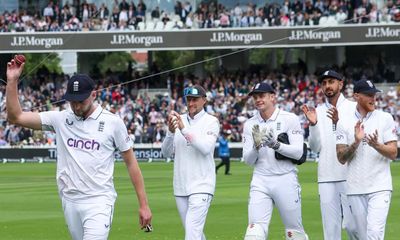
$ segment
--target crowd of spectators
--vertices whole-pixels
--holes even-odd
[[[62,5],[57,1],[50,1],[44,9],[31,13],[26,10],[5,11],[0,16],[0,32],[68,31],[91,31],[100,30],[104,31],[119,30],[141,30],[148,29],[165,30],[186,28],[186,29],[237,27],[299,26],[314,25],[334,25],[347,23],[351,24],[362,23],[389,23],[400,22],[400,1],[393,0],[372,2],[368,0],[294,0],[272,1],[258,6],[251,3],[229,7],[210,1],[201,3],[197,6],[192,6],[189,1],[176,1],[172,12],[158,8],[148,9],[144,0],[140,0],[138,2],[123,0],[114,0],[110,10],[105,4],[98,5],[84,1],[81,5],[66,4]],[[381,3],[382,7],[378,7],[377,3]]]
[[[147,89],[151,83],[148,79],[124,85],[118,84],[125,81],[118,76],[111,74],[106,77],[97,79],[98,85],[98,93],[97,102],[105,108],[118,115],[123,119],[132,138],[137,143],[161,143],[166,134],[167,129],[166,120],[167,113],[172,109],[182,113],[186,111],[182,95],[184,87],[196,84],[201,84],[208,90],[207,95],[208,101],[205,110],[220,119],[222,131],[230,132],[230,142],[240,142],[243,123],[255,113],[255,107],[252,98],[248,98],[247,94],[254,84],[261,81],[267,81],[277,90],[279,107],[298,115],[303,125],[305,138],[308,137],[308,127],[300,108],[303,103],[312,106],[323,103],[324,97],[318,86],[316,74],[303,74],[301,70],[293,71],[289,70],[279,71],[248,71],[228,72],[221,68],[220,72],[201,78],[188,74],[169,75],[168,79],[164,79],[166,89],[170,89],[170,91],[151,97],[145,94],[139,94],[139,89]],[[46,74],[34,77],[21,83],[20,93],[20,99],[23,109],[36,111],[53,110],[61,110],[69,107],[64,102],[53,104],[61,99],[67,80],[70,76]],[[5,108],[5,85],[0,84],[0,146],[5,145],[10,146],[31,145],[50,146],[55,144],[55,134],[51,132],[34,131],[7,124]],[[398,131],[400,135],[400,84],[378,95],[377,108],[390,112],[396,121]],[[347,84],[344,93],[347,97],[352,97],[352,82],[361,78],[369,78],[362,69],[345,68],[337,69],[345,75]]]

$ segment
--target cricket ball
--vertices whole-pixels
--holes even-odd
[[[24,55],[15,55],[14,59],[15,63],[19,66],[23,63],[26,61],[24,60],[26,60]]]

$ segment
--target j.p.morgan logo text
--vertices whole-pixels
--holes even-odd
[[[292,30],[289,39],[290,41],[307,40],[322,40],[322,42],[328,42],[332,39],[340,39],[341,37],[341,32],[339,31],[325,31],[305,30]]]
[[[364,36],[367,38],[373,38],[390,37],[399,37],[400,35],[400,29],[393,29],[389,27],[369,27],[366,35]]]
[[[236,34],[233,32],[216,32],[212,34],[212,39],[211,37],[210,42],[240,42],[245,44],[249,44],[253,42],[254,41],[263,41],[262,34],[258,33],[257,34],[253,33],[247,34]]]
[[[11,46],[15,47],[26,46],[31,46],[38,47],[43,46],[46,48],[50,48],[54,46],[61,46],[64,44],[62,38],[44,38],[32,36],[20,36],[18,37],[16,36],[12,38]]]
[[[163,36],[136,36],[133,34],[114,34],[110,43],[111,45],[128,44],[142,44],[148,47],[152,46],[154,44],[163,44],[164,42]]]

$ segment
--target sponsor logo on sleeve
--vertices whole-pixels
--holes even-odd
[[[302,131],[303,130],[293,130],[292,133],[294,135],[299,134],[303,134]]]

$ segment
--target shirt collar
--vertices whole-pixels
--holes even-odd
[[[203,109],[192,118],[189,116],[189,112],[187,115],[188,121],[195,121],[202,117],[205,113],[206,113],[204,109]]]
[[[96,108],[88,118],[97,119],[101,113],[102,113],[103,109],[99,104]],[[69,107],[68,110],[69,114],[73,115],[77,120],[86,120],[82,118],[75,115],[74,112],[73,112],[71,107]]]
[[[342,93],[340,93],[336,106],[337,107],[341,105],[346,99]],[[328,109],[332,107],[333,105],[329,103],[328,99],[325,100],[325,105]]]
[[[270,118],[266,120],[263,119],[259,111],[257,111],[257,115],[256,115],[259,122],[262,123],[260,122],[274,121],[276,120],[280,111],[280,108],[276,107],[274,111]]]
[[[88,118],[97,119],[101,113],[102,113],[103,109],[99,104],[93,112]]]
[[[375,110],[371,112],[368,112],[364,118],[362,116],[357,109],[357,107],[355,113],[355,114],[358,120],[361,120],[359,121],[363,122],[369,119],[375,111]]]

